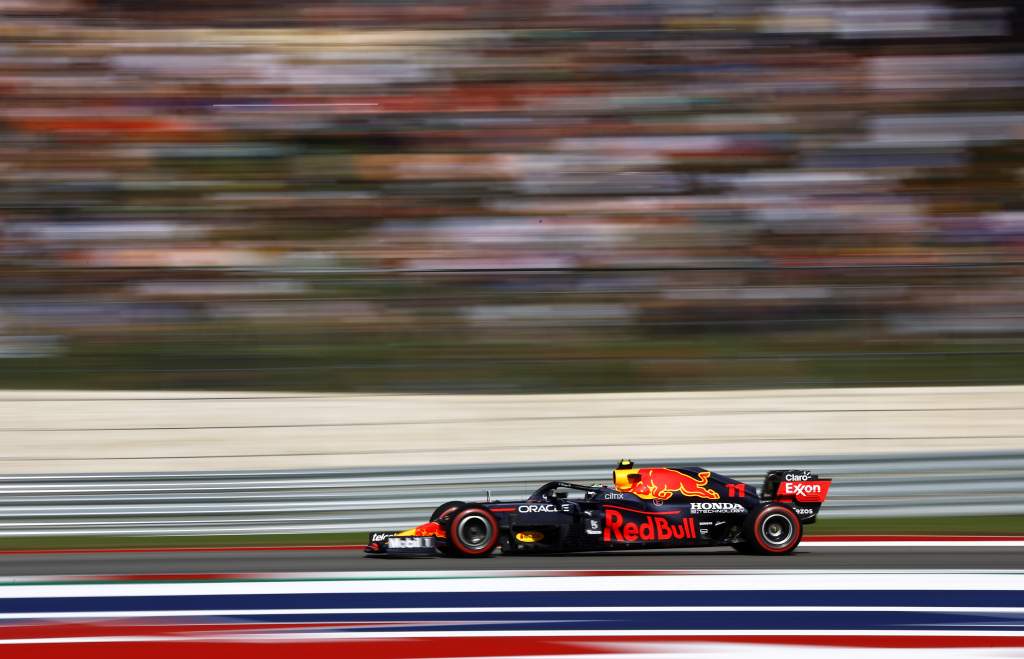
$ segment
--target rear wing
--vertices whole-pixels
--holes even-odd
[[[763,500],[789,504],[805,524],[813,523],[823,503],[827,497],[832,478],[821,478],[808,470],[794,469],[768,471],[760,494]]]

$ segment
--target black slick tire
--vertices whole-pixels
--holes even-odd
[[[498,523],[493,514],[483,507],[471,505],[460,508],[448,515],[442,523],[446,534],[445,548],[443,551],[446,555],[467,558],[477,558],[489,555],[498,545],[500,534]]]
[[[744,540],[735,548],[742,553],[752,553],[766,555],[782,555],[791,553],[800,543],[803,533],[803,526],[795,512],[786,506],[775,504],[768,504],[751,512],[744,523],[742,536]]]
[[[438,521],[443,517],[466,505],[464,501],[453,500],[444,503],[437,507],[430,516],[429,521]]]
[[[450,519],[451,515],[455,512],[466,506],[466,502],[455,500],[444,503],[438,506],[430,516],[429,521],[438,522],[443,528],[447,530],[446,522]],[[457,556],[455,552],[447,538],[441,539],[439,537],[436,544],[438,552],[445,556]]]

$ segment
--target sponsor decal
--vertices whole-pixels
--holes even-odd
[[[810,503],[817,502],[823,502],[827,495],[831,481],[823,480],[819,481],[797,482],[785,481],[780,484],[777,495],[793,499],[798,502]]]
[[[808,481],[813,479],[812,474],[806,470],[801,473],[788,473],[784,476],[786,481]]]
[[[518,506],[518,513],[528,513],[547,512],[551,513],[558,512],[558,508],[553,504],[527,504]]]
[[[428,548],[434,546],[434,538],[430,537],[422,537],[408,536],[404,537],[392,536],[387,541],[388,549],[399,549],[397,550],[410,549]]]
[[[588,519],[587,524],[586,533],[590,535],[597,535],[601,534],[601,532],[599,520],[595,519]]]
[[[691,514],[706,513],[746,513],[747,509],[743,506],[737,503],[727,502],[694,502],[690,504],[690,510]]]
[[[794,508],[795,512],[801,517],[812,516],[814,513],[814,509],[810,508]]]
[[[567,513],[572,512],[574,507],[572,503],[564,502],[560,504],[560,510]]]
[[[631,493],[643,499],[652,500],[658,505],[678,493],[684,496],[716,500],[720,498],[719,492],[707,487],[710,475],[710,471],[701,471],[695,477],[673,469],[663,468],[645,468],[630,471],[623,486],[619,486],[617,477],[617,486],[620,491]]]
[[[378,532],[372,534],[371,538],[371,542],[380,542],[384,541],[389,537],[390,533],[384,532]]]
[[[697,537],[693,518],[687,517],[675,522],[670,522],[665,516],[636,513],[643,520],[639,522],[627,521],[619,510],[608,508],[605,511],[603,541],[608,542],[630,542],[663,541],[693,539]]]
[[[617,492],[609,492],[604,494],[602,498],[612,500],[621,500],[625,499],[625,494]]]

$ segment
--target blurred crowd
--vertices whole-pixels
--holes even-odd
[[[512,389],[727,384],[778,377],[851,383],[864,374],[815,366],[813,354],[992,354],[997,358],[970,366],[981,381],[1014,362],[1024,325],[1024,60],[1021,2],[880,2],[844,0],[465,0],[352,2],[0,0],[0,358],[21,358],[2,384],[60,386],[231,386],[437,388],[501,384]],[[958,379],[964,364],[943,359],[946,371],[914,366],[921,378]],[[558,374],[577,362],[587,367],[568,380]],[[891,362],[868,379],[903,368]]]

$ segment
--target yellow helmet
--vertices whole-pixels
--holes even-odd
[[[613,484],[616,489],[623,492],[631,491],[632,485],[630,481],[630,477],[639,478],[638,470],[634,468],[634,464],[632,460],[624,458],[619,461],[618,465],[613,471]]]

